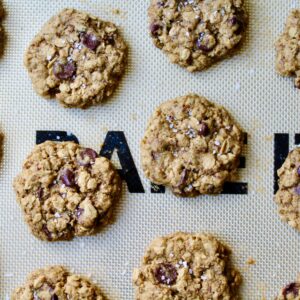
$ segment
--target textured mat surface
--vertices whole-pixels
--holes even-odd
[[[295,144],[295,134],[299,132],[300,92],[293,87],[293,80],[276,76],[274,69],[274,41],[282,29],[290,8],[300,5],[300,1],[282,0],[261,1],[245,0],[250,19],[246,40],[237,55],[216,65],[203,73],[191,74],[170,63],[164,54],[153,46],[147,32],[147,7],[149,1],[97,0],[81,1],[73,0],[4,0],[7,15],[4,23],[7,36],[6,50],[0,61],[0,125],[5,135],[4,155],[0,170],[0,299],[7,299],[14,287],[23,282],[27,273],[36,268],[53,264],[64,264],[78,272],[92,275],[111,299],[133,299],[133,288],[131,282],[132,269],[138,265],[145,248],[154,237],[178,230],[211,232],[233,248],[235,262],[239,267],[245,280],[242,290],[243,299],[272,299],[282,285],[295,279],[300,269],[300,234],[279,221],[273,200],[274,170],[274,159],[280,160],[280,152],[284,153]],[[37,131],[65,131],[69,134],[51,133],[49,137],[62,139],[74,134],[82,144],[99,150],[110,130],[103,152],[108,153],[109,147],[116,146],[125,137],[138,173],[131,185],[131,191],[145,193],[130,193],[124,182],[124,195],[116,208],[115,221],[97,236],[77,239],[71,242],[45,243],[35,239],[30,233],[24,223],[12,189],[12,180],[19,171],[23,161],[35,143]],[[229,194],[213,197],[206,196],[185,200],[174,197],[168,190],[165,194],[151,193],[151,185],[144,177],[140,169],[139,146],[147,120],[159,102],[195,91],[228,108],[248,135],[248,142],[244,150],[245,168],[240,169],[237,181],[248,185],[229,185]],[[122,27],[124,36],[130,46],[130,62],[126,74],[114,96],[103,105],[85,111],[64,109],[53,101],[45,101],[35,94],[22,62],[25,49],[45,21],[65,7],[74,7],[113,21]],[[128,149],[123,145],[118,152],[124,168],[130,168],[132,177],[134,173],[133,164],[125,165],[124,152],[128,159]],[[257,262],[252,267],[245,263],[250,256]],[[120,163],[116,151],[112,157],[119,167]],[[39,142],[45,138],[45,133],[38,133]],[[278,154],[274,154],[274,140]],[[137,183],[140,177],[142,186]]]

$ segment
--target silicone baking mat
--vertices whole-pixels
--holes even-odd
[[[235,56],[216,65],[205,72],[190,74],[180,67],[170,64],[165,55],[153,46],[147,31],[147,14],[148,0],[84,0],[3,0],[7,15],[4,23],[7,36],[7,42],[4,55],[0,60],[0,126],[5,135],[4,154],[0,170],[0,299],[7,299],[15,287],[24,282],[26,276],[30,271],[46,265],[61,264],[68,266],[78,273],[90,274],[100,285],[110,299],[133,299],[134,293],[131,278],[133,268],[138,265],[146,247],[153,238],[179,230],[193,232],[200,231],[213,233],[232,248],[234,262],[241,271],[244,279],[242,290],[243,299],[273,299],[280,287],[294,280],[300,270],[300,234],[280,221],[273,202],[274,186],[274,169],[282,162],[288,150],[300,141],[299,114],[300,92],[293,87],[293,80],[279,77],[274,70],[274,41],[283,28],[288,12],[294,7],[300,7],[300,1],[282,0],[259,1],[245,0],[250,22],[244,44]],[[122,198],[115,208],[114,222],[98,235],[91,237],[77,238],[70,242],[48,243],[37,240],[29,232],[16,201],[12,186],[13,179],[20,169],[23,161],[36,143],[48,139],[77,139],[83,145],[97,149],[107,156],[113,151],[112,159],[125,175]],[[216,197],[204,196],[191,199],[176,198],[167,190],[152,188],[150,182],[145,179],[140,167],[139,146],[148,119],[157,105],[161,102],[189,92],[196,92],[228,108],[248,136],[238,177],[235,183],[226,184],[225,194]],[[23,65],[23,55],[26,47],[45,21],[65,7],[73,7],[113,21],[119,25],[130,48],[129,63],[126,74],[114,96],[104,104],[84,111],[64,109],[54,101],[45,101],[35,94]],[[246,262],[250,256],[257,262],[249,267]]]

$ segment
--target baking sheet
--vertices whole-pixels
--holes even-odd
[[[274,170],[274,157],[279,153],[295,145],[295,134],[299,133],[299,91],[294,89],[293,80],[279,77],[274,73],[274,54],[273,43],[281,30],[291,7],[300,7],[300,1],[282,0],[259,1],[245,0],[250,22],[245,42],[234,58],[222,62],[202,73],[190,74],[180,67],[170,64],[165,55],[153,46],[147,32],[147,8],[150,1],[142,0],[84,0],[4,0],[7,15],[4,23],[7,36],[7,43],[4,56],[0,60],[0,125],[5,135],[4,155],[0,170],[0,299],[9,299],[12,290],[24,281],[28,272],[45,265],[64,264],[79,273],[90,274],[100,285],[110,299],[133,299],[134,292],[131,280],[132,269],[138,265],[146,247],[153,238],[179,230],[194,232],[199,231],[213,233],[233,249],[233,259],[245,278],[242,290],[243,299],[272,299],[284,284],[294,280],[300,269],[300,234],[280,221],[273,202]],[[23,161],[36,142],[36,131],[62,131],[74,134],[83,145],[99,150],[109,132],[123,132],[145,193],[130,193],[125,182],[123,196],[115,210],[115,222],[96,236],[76,239],[70,242],[46,243],[35,239],[29,232],[16,201],[12,187],[13,178],[19,171]],[[236,189],[231,187],[228,194],[216,197],[204,196],[193,199],[178,199],[170,193],[151,193],[151,185],[142,174],[139,157],[139,144],[146,126],[147,120],[159,102],[195,91],[228,108],[248,135],[248,141],[243,154],[246,158],[245,167],[239,170],[238,182],[247,184],[246,193],[232,194]],[[25,49],[45,21],[65,7],[74,7],[113,21],[122,27],[123,34],[130,47],[130,57],[127,72],[114,96],[104,104],[84,111],[64,109],[54,101],[45,101],[35,94],[22,62]],[[118,167],[120,163],[116,150],[112,158]],[[250,256],[257,262],[251,266],[245,263]],[[275,134],[286,134],[276,136],[276,155],[274,153]],[[60,133],[50,133],[61,138]]]

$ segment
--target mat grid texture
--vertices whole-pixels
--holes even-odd
[[[179,230],[193,232],[206,232],[214,234],[232,248],[234,262],[242,272],[244,283],[241,291],[244,300],[272,299],[283,285],[295,279],[300,269],[300,234],[280,221],[273,200],[274,133],[288,133],[291,147],[294,143],[294,136],[299,130],[299,91],[294,89],[293,80],[278,76],[274,70],[274,42],[283,29],[284,23],[291,8],[300,6],[300,1],[282,0],[261,1],[245,0],[249,18],[246,40],[236,55],[230,59],[220,62],[205,72],[190,74],[178,66],[170,64],[166,56],[153,46],[147,31],[147,8],[150,1],[96,0],[83,1],[75,0],[3,0],[7,14],[4,24],[7,36],[7,42],[4,55],[0,60],[0,126],[5,135],[4,154],[0,169],[0,299],[9,299],[12,290],[23,282],[30,271],[46,265],[63,264],[79,273],[90,274],[101,286],[110,299],[133,299],[134,293],[131,278],[133,268],[138,266],[146,247],[153,238]],[[99,150],[108,131],[123,131],[126,138],[145,190],[143,194],[129,193],[124,182],[122,199],[116,206],[114,223],[96,236],[75,239],[71,242],[47,243],[35,239],[29,232],[16,201],[12,186],[13,179],[20,170],[23,161],[34,145],[37,130],[61,130],[71,132],[77,136],[81,144]],[[237,195],[204,196],[193,199],[178,199],[168,191],[164,194],[150,194],[150,185],[141,172],[139,145],[148,120],[154,109],[161,102],[189,92],[198,93],[226,107],[248,135],[248,143],[243,153],[246,158],[246,168],[239,171],[239,181],[248,183],[248,195]],[[85,111],[64,109],[54,101],[45,101],[35,94],[23,65],[23,55],[27,46],[45,21],[65,7],[74,7],[115,22],[120,26],[130,49],[129,65],[121,84],[112,98],[102,105]],[[245,263],[251,256],[257,263],[251,267]],[[117,15],[115,9],[120,9]]]

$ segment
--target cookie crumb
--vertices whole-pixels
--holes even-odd
[[[251,265],[255,265],[256,263],[256,261],[251,257],[249,257],[246,262],[246,264]]]

